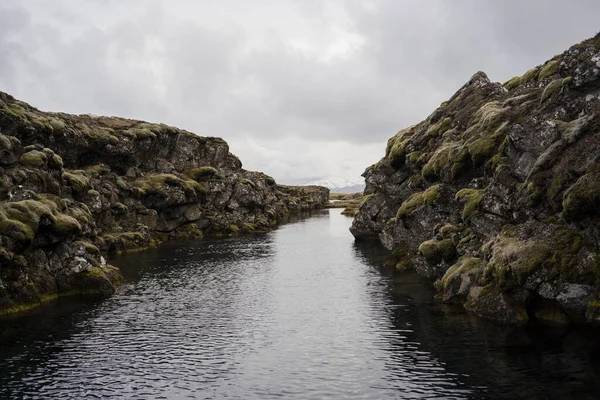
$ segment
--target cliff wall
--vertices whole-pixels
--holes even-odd
[[[362,206],[352,225],[351,231],[358,240],[375,239],[394,252],[399,268],[411,268],[433,279],[443,301],[459,303],[481,316],[518,325],[533,320],[544,323],[598,323],[600,312],[600,35],[572,47],[545,63],[503,84],[491,82],[483,72],[476,73],[461,89],[423,121],[400,131],[388,141],[384,157],[365,171],[368,199]]]
[[[328,201],[329,189],[321,187],[296,187],[279,185],[268,175],[243,169],[241,161],[229,151],[227,143],[220,138],[202,137],[173,127],[120,118],[42,112],[0,91],[0,314],[27,309],[59,295],[90,293],[110,294],[121,281],[120,271],[106,263],[108,253],[139,250],[176,237],[200,238],[205,235],[224,236],[270,230],[293,213],[319,208]]]

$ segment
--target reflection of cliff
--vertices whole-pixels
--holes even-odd
[[[21,398],[25,395],[21,381],[32,376],[52,376],[52,367],[59,368],[51,360],[59,358],[64,350],[63,344],[84,331],[89,320],[97,315],[100,299],[90,297],[74,302],[71,298],[60,299],[51,306],[44,306],[26,316],[12,317],[0,317],[0,398]]]
[[[383,304],[390,321],[389,348],[390,356],[388,363],[391,379],[400,381],[417,381],[432,385],[443,391],[445,387],[449,392],[465,390],[465,397],[553,399],[574,397],[581,398],[600,389],[600,371],[598,363],[598,345],[593,332],[573,331],[566,335],[562,330],[529,330],[510,328],[485,321],[458,308],[446,306],[434,298],[434,291],[429,281],[412,272],[400,272],[393,267],[383,266],[388,254],[385,250],[371,244],[357,243],[354,248],[358,258],[369,265],[382,276],[380,283],[386,289],[372,291],[372,303]],[[408,377],[405,366],[408,362],[417,372]],[[429,380],[431,370],[437,373],[442,377]],[[383,298],[379,293],[388,293]]]

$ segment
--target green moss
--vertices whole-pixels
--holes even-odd
[[[400,207],[397,212],[396,217],[398,219],[402,219],[411,214],[419,207],[423,205],[429,205],[434,203],[439,196],[440,185],[433,185],[425,191],[412,194]]]
[[[55,154],[50,158],[50,159],[48,164],[50,168],[57,169],[59,170],[63,168],[64,164],[62,159],[59,155]]]
[[[445,224],[439,229],[439,233],[443,238],[447,238],[454,234],[459,233],[467,229],[463,226],[457,226],[450,224]]]
[[[64,214],[56,214],[54,222],[52,225],[52,231],[56,234],[60,236],[64,236],[81,232],[82,228],[78,221],[74,218]]]
[[[125,213],[128,211],[128,207],[122,203],[118,202],[116,202],[111,208],[121,213]]]
[[[396,169],[400,168],[405,163],[406,157],[406,149],[410,141],[409,139],[401,141],[397,140],[395,141],[389,152],[388,159],[391,166]]]
[[[38,200],[27,200],[3,204],[0,213],[5,219],[2,220],[3,230],[11,237],[22,242],[31,241],[38,231],[43,218],[50,232],[56,235],[65,236],[74,233],[79,233],[82,229],[80,223],[74,218],[59,211],[57,206],[52,200],[41,198]]]
[[[67,171],[63,172],[62,177],[67,183],[71,187],[76,191],[81,193],[87,191],[91,184],[90,179],[86,176],[85,171],[79,170],[76,170],[68,172]]]
[[[415,151],[410,153],[407,155],[408,160],[412,163],[414,163],[418,162],[421,158],[423,154],[423,153],[419,151]]]
[[[470,272],[479,270],[482,264],[482,259],[470,256],[463,256],[453,265],[446,271],[444,275],[436,286],[439,290],[444,290],[451,286],[457,278],[459,278],[462,274]]]
[[[143,177],[135,181],[133,184],[141,190],[144,195],[153,195],[168,196],[168,190],[169,186],[178,187],[182,189],[187,196],[193,197],[197,195],[202,195],[207,192],[206,188],[201,184],[193,180],[181,178],[172,174],[148,174]]]
[[[563,196],[563,200],[562,204],[563,210],[563,215],[566,219],[573,220],[583,218],[591,214],[598,214],[600,211],[600,172],[590,172],[577,180],[572,186],[567,189]]]
[[[146,127],[133,127],[135,128],[130,128],[121,132],[125,136],[126,136],[135,140],[152,140],[157,138],[156,134]]]
[[[48,118],[48,123],[51,128],[52,128],[53,134],[59,134],[64,132],[66,128],[66,126],[64,122],[63,121],[53,117]]]
[[[240,232],[240,228],[236,225],[234,224],[230,224],[229,227],[229,231],[233,233],[238,233]]]
[[[205,236],[204,235],[201,229],[200,229],[194,224],[188,224],[179,229],[184,233],[185,237],[189,239],[201,239]]]
[[[442,261],[451,261],[456,255],[456,249],[454,244],[451,239],[445,239],[440,241],[434,240],[430,240],[422,243],[419,247],[418,251],[420,255],[424,256],[429,263],[436,264]]]
[[[556,93],[562,94],[564,90],[565,85],[568,85],[572,81],[572,77],[566,77],[568,78],[554,80],[549,84],[547,85],[542,94],[540,102],[540,105],[544,103],[545,101],[549,99]]]
[[[119,143],[118,138],[114,134],[114,130],[109,128],[96,127],[92,128],[87,129],[82,131],[85,137],[89,140],[95,144],[102,145],[115,145]]]
[[[459,191],[455,196],[457,200],[464,200],[464,204],[462,213],[462,217],[463,221],[467,221],[474,216],[479,212],[479,207],[485,193],[485,189],[476,189],[464,188]]]
[[[443,135],[446,131],[450,129],[452,122],[451,118],[447,117],[441,119],[437,122],[429,127],[425,134],[425,138],[433,137],[437,137]]]
[[[77,241],[76,244],[83,246],[88,253],[95,255],[99,255],[100,253],[100,251],[97,246],[96,246],[90,242],[86,241]]]
[[[529,196],[528,204],[526,204],[530,207],[533,207],[539,204],[543,196],[543,192],[532,182],[530,182],[527,187],[528,192],[530,193]]]
[[[34,237],[34,233],[32,229],[27,225],[19,221],[5,218],[6,219],[0,219],[0,235],[8,237],[13,239],[21,243],[26,243],[32,241]]]
[[[422,169],[422,176],[427,179],[431,180],[435,180],[443,177],[445,170],[450,169],[450,174],[452,178],[458,177],[465,162],[468,161],[469,155],[468,151],[462,143],[458,142],[446,142],[439,147],[433,154],[429,160]]]
[[[48,159],[45,153],[40,151],[34,150],[26,153],[21,156],[20,163],[24,166],[30,168],[42,168],[46,166]]]
[[[538,68],[533,68],[528,71],[522,76],[512,78],[503,85],[509,90],[512,90],[522,85],[524,85],[536,78],[538,72]]]
[[[216,168],[209,166],[204,166],[191,170],[188,175],[188,176],[197,181],[202,181],[210,179],[221,179],[222,177],[220,173]]]
[[[498,148],[507,135],[503,134],[506,130],[508,124],[505,122],[491,134],[485,134],[480,138],[468,145],[468,150],[474,165],[479,166],[483,165],[492,155],[498,151]]]
[[[503,287],[510,287],[516,285],[522,285],[526,278],[534,271],[538,269],[545,264],[550,264],[554,263],[550,246],[545,243],[540,243],[533,241],[526,242],[513,237],[507,236],[503,233],[497,237],[491,246],[492,252],[492,256],[485,268],[484,279],[491,279]]]
[[[557,73],[559,65],[559,61],[557,60],[552,60],[548,62],[547,62],[541,69],[538,76],[538,82],[540,82],[549,77]]]
[[[253,188],[255,188],[255,183],[253,181],[246,179],[240,179],[239,178],[238,183],[250,186]]]
[[[98,177],[110,172],[111,170],[109,166],[105,164],[95,164],[97,165],[92,165],[85,168],[85,172],[87,176],[89,176]]]
[[[3,248],[0,248],[0,265],[6,265],[10,262],[12,261],[14,254]],[[0,225],[1,223],[3,221],[0,221]]]
[[[123,252],[131,252],[140,251],[146,249],[149,244],[144,236],[139,232],[123,232],[119,233],[104,234],[102,237],[111,252],[115,251],[120,253]]]

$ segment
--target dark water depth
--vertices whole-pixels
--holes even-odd
[[[131,281],[109,299],[64,299],[23,316],[0,319],[0,398],[73,399],[93,398],[240,399],[373,399],[462,398],[600,399],[599,341],[591,331],[515,331],[482,321],[454,308],[443,307],[434,301],[431,285],[412,273],[400,273],[383,267],[384,254],[379,248],[357,246],[348,231],[351,220],[334,209],[285,226],[268,234],[220,240],[174,243],[143,253],[124,256],[114,261]]]

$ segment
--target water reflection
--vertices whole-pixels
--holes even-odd
[[[415,341],[417,350],[429,354],[434,354],[437,362],[448,374],[456,377],[456,388],[469,397],[548,399],[561,399],[568,398],[595,399],[600,391],[600,347],[595,331],[580,329],[555,329],[530,327],[517,329],[488,322],[465,312],[459,307],[442,305],[434,299],[434,290],[429,282],[412,272],[403,272],[384,266],[386,254],[371,244],[356,243],[355,251],[365,264],[369,265],[379,274],[386,277],[385,282],[390,302],[396,306],[390,313],[390,318],[396,329],[401,330],[406,341]],[[391,369],[406,363],[391,361]]]
[[[383,266],[387,253],[374,245],[356,245],[347,231],[351,220],[332,210],[301,218],[271,233],[220,240],[172,243],[151,251],[120,257],[116,261],[130,281],[110,300],[64,300],[23,317],[0,319],[0,398],[80,398],[92,396],[118,398],[368,398],[558,398],[572,392],[580,398],[593,398],[597,392],[596,343],[584,332],[550,334],[501,328],[434,301],[431,285],[412,273],[401,273]]]

